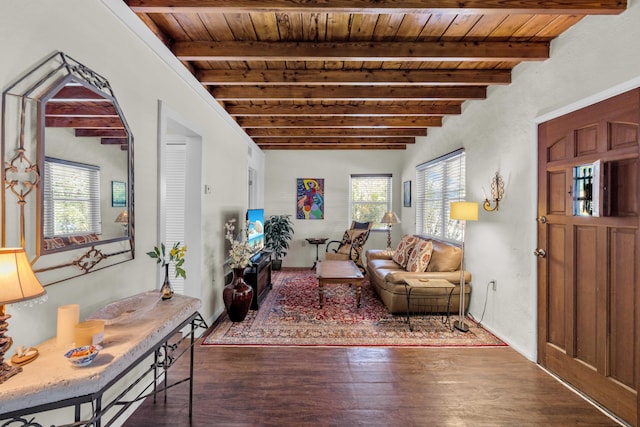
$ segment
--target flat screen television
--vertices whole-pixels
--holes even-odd
[[[264,227],[264,209],[249,209],[246,214],[247,234],[247,240],[254,253],[256,253],[264,249],[265,244]]]

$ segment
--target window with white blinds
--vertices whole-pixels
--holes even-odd
[[[164,169],[166,180],[165,188],[166,192],[165,203],[163,207],[166,216],[165,231],[165,243],[168,248],[173,246],[177,242],[185,243],[186,176],[187,147],[185,143],[170,143],[166,145],[166,152]],[[170,264],[169,269],[169,276],[171,284],[175,292],[179,294],[184,294],[184,279],[181,277],[175,277],[175,268],[174,264]],[[187,258],[189,254],[188,249],[186,254]]]
[[[372,174],[368,175],[354,174],[351,177],[350,212],[351,221],[365,222],[372,221],[374,222],[372,229],[386,230],[386,225],[379,224],[385,212],[391,211],[392,203],[392,174]]]
[[[100,183],[100,167],[46,157],[44,167],[43,191],[44,215],[43,220],[44,234],[45,238],[60,237],[92,233],[101,234]]]
[[[422,164],[416,167],[416,234],[434,237],[451,241],[462,241],[462,230],[461,221],[449,219],[450,203],[465,200],[465,151],[461,149]]]

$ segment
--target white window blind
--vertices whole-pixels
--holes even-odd
[[[45,157],[43,190],[44,214],[43,220],[44,234],[46,238],[70,236],[93,233],[101,234],[100,183],[100,167]]]
[[[372,229],[386,229],[386,226],[379,223],[385,212],[391,211],[392,201],[392,174],[379,174],[365,175],[353,174],[351,178],[350,213],[352,221],[364,222],[373,221],[374,223]]]
[[[185,245],[185,215],[186,193],[186,144],[182,143],[173,143],[166,146],[165,166],[164,170],[166,174],[166,194],[164,210],[166,216],[165,235],[165,241],[167,248],[171,248],[176,242],[180,242]],[[172,263],[169,268],[169,277],[172,287],[177,294],[184,294],[184,279],[181,277],[175,277],[175,268]],[[187,248],[186,258],[189,254]]]
[[[416,234],[435,237],[452,241],[461,241],[462,235],[461,221],[449,219],[451,202],[465,201],[465,151],[461,149],[417,166],[416,171]]]

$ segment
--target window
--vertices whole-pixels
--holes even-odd
[[[101,235],[100,188],[100,167],[46,157],[44,168],[44,213],[44,234],[46,238],[95,233]]]
[[[450,202],[465,201],[465,151],[461,149],[417,166],[416,171],[417,188],[416,193],[416,234],[429,236],[452,241],[461,241],[462,237],[461,221],[449,219]]]
[[[386,230],[386,225],[379,223],[385,212],[391,211],[392,199],[392,174],[376,174],[374,175],[351,175],[350,213],[352,221],[364,222],[373,221],[373,225],[372,229]]]

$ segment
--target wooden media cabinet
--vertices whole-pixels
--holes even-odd
[[[245,269],[244,276],[245,282],[253,288],[253,299],[250,308],[254,310],[259,309],[259,302],[265,297],[268,290],[272,288],[272,272],[271,263],[272,251],[268,250],[262,250],[253,258],[250,266]]]

